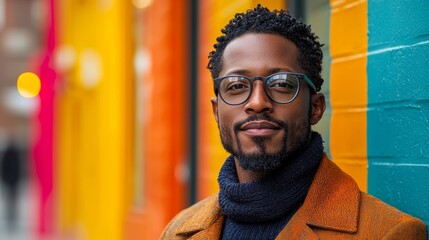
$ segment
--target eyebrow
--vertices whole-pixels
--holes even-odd
[[[236,69],[231,71],[226,74],[225,75],[225,76],[232,75],[241,75],[245,76],[249,75],[250,71],[245,69]],[[270,75],[280,72],[296,72],[294,71],[293,71],[288,68],[270,68],[267,72],[267,76]]]
[[[288,68],[272,68],[268,71],[268,75],[274,74],[280,72],[295,72]]]
[[[238,69],[231,71],[226,74],[225,75],[225,76],[232,75],[246,75],[250,72],[249,70],[241,69]]]

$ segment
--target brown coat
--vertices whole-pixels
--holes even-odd
[[[278,235],[276,239],[383,239],[411,239],[416,240],[427,239],[426,226],[421,220],[411,217],[367,194],[360,191],[354,180],[338,168],[334,163],[324,156],[307,196],[302,206]],[[165,229],[161,239],[219,239],[222,231],[224,216],[219,206],[217,194],[212,196],[184,210],[175,217]]]

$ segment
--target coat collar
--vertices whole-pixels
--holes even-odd
[[[184,236],[194,236],[190,239],[199,239],[199,236],[219,236],[222,231],[224,216],[219,205],[218,200],[218,196],[219,195],[215,194],[200,202],[195,205],[194,211],[190,212],[187,221],[182,222],[177,228],[177,234]]]
[[[357,232],[359,209],[360,190],[354,180],[348,175],[343,172],[332,162],[324,155],[306,198],[302,206],[292,218],[286,226],[280,233],[277,239],[317,239],[316,235],[310,227],[314,227],[331,230],[352,233]],[[193,236],[192,239],[198,239],[210,236],[214,238],[219,238],[223,226],[224,216],[219,206],[217,194],[212,196],[197,204],[194,214],[185,222],[178,226],[177,233],[184,236]]]
[[[318,239],[311,227],[350,233],[356,233],[358,229],[358,221],[360,202],[360,191],[355,181],[341,170],[330,160],[324,155],[306,198],[302,206],[292,218],[276,239],[286,239],[281,236],[288,236],[288,239]]]

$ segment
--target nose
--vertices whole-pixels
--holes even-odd
[[[273,109],[273,103],[269,97],[267,95],[264,89],[264,86],[262,81],[254,81],[253,84],[253,89],[251,95],[248,100],[245,104],[245,111],[248,113],[254,113],[271,112]]]

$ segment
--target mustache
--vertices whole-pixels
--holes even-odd
[[[272,122],[276,124],[285,129],[289,128],[288,127],[288,124],[285,122],[277,119],[271,116],[266,113],[265,113],[261,115],[252,115],[245,119],[234,124],[233,129],[236,134],[240,130],[243,125],[249,122],[253,121],[257,121],[257,120],[261,121],[262,120]]]

